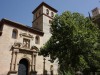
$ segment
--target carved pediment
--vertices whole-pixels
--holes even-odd
[[[32,46],[31,49],[32,50],[38,52],[39,50],[36,46]]]
[[[30,38],[34,38],[31,34],[27,33],[21,33],[20,36],[22,36]]]
[[[21,47],[22,43],[18,42],[15,42],[13,46],[19,48]]]

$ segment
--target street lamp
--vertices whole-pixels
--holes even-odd
[[[45,75],[45,60],[46,60],[44,56],[43,61],[43,75]]]
[[[53,62],[51,59],[47,61],[50,61],[51,65],[50,66],[50,75],[53,75]]]

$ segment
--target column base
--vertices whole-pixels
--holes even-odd
[[[17,71],[9,71],[7,75],[17,75]]]
[[[32,71],[31,70],[30,75],[37,75],[37,71]]]

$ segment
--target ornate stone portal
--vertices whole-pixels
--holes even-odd
[[[22,45],[24,45],[18,42],[16,42],[15,44],[14,42],[14,46],[13,44],[11,51],[12,49],[12,55],[10,67],[10,71],[9,71],[8,75],[20,75],[18,74],[19,64],[20,60],[25,59],[28,61],[28,66],[29,64],[28,69],[28,74],[26,75],[36,75],[37,71],[36,73],[36,57],[38,52],[38,48],[36,46],[32,46],[29,50],[29,48],[25,48],[24,46],[24,49]]]

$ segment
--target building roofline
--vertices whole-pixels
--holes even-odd
[[[96,10],[96,9],[100,10],[100,8],[96,7],[90,11],[92,11],[92,12]]]
[[[43,36],[44,34],[45,33],[36,29],[31,28],[33,27],[26,26],[22,24],[16,23],[18,22],[14,22],[10,20],[3,18],[0,22],[0,24],[6,24],[12,26],[13,26],[20,29],[27,30],[32,33],[37,34]]]
[[[57,10],[46,3],[44,2],[43,2],[32,12],[33,14],[43,5],[44,5],[54,11],[55,12],[59,12]]]

